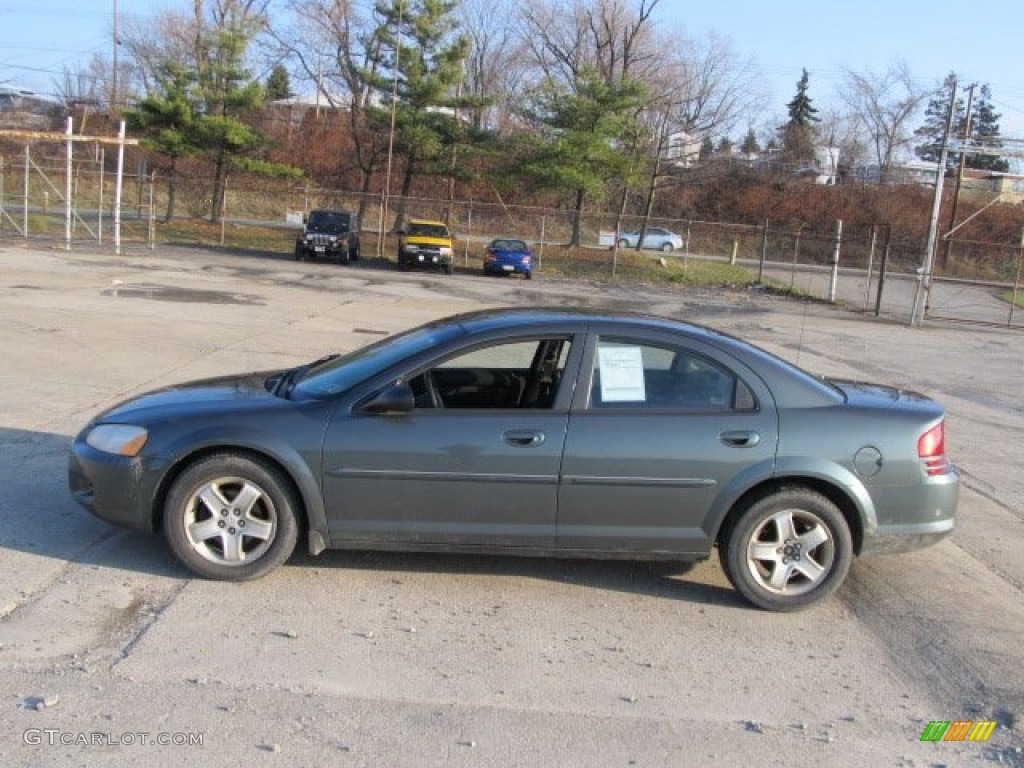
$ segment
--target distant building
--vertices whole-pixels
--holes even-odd
[[[961,185],[961,195],[963,199],[982,204],[990,202],[997,198],[1003,203],[1014,204],[1024,203],[1024,176],[1014,174],[965,169]]]
[[[669,135],[664,152],[664,159],[673,163],[679,167],[689,167],[695,165],[699,159],[703,137],[694,136],[684,131],[679,131]]]
[[[48,97],[29,90],[11,86],[0,85],[0,129],[44,130],[50,128],[51,119],[61,110],[61,105],[56,101]]]

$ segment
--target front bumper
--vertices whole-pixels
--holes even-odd
[[[153,532],[155,525],[153,502],[164,462],[153,458],[135,457],[130,458],[98,451],[86,443],[80,434],[73,442],[68,463],[68,480],[70,493],[75,500],[96,517],[122,527]]]
[[[399,263],[405,266],[426,268],[431,267],[440,267],[452,264],[452,256],[448,254],[444,254],[427,250],[421,250],[416,252],[403,251],[399,258]]]

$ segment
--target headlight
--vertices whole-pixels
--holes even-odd
[[[148,431],[141,427],[118,424],[105,424],[94,427],[86,437],[86,443],[95,449],[104,452],[129,457],[137,456],[145,444],[148,437]]]
[[[452,256],[453,251],[452,248],[442,246],[439,251],[441,256]]]

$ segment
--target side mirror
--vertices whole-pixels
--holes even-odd
[[[411,387],[406,383],[402,382],[387,386],[363,404],[359,410],[365,413],[382,415],[391,414],[401,414],[413,412],[415,405],[415,399]]]

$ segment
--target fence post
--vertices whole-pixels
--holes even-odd
[[[795,289],[795,276],[797,269],[799,256],[800,240],[802,232],[803,224],[800,224],[797,228],[794,245],[793,258],[791,272],[791,279],[789,289],[791,295]]]
[[[769,221],[766,219],[764,224],[762,236],[762,244],[759,264],[758,281],[759,285],[764,283],[764,272],[768,246],[768,239]]]
[[[97,241],[98,245],[102,245],[103,231],[103,221],[104,187],[105,179],[104,175],[105,167],[105,147],[99,147],[100,158],[99,165],[98,213],[97,220]]]
[[[838,270],[841,246],[842,226],[842,220],[837,219],[834,240],[834,245],[831,260],[831,272],[828,299],[829,303],[834,303],[836,299],[837,288]]]
[[[24,182],[23,213],[23,235],[27,241],[29,231],[29,219],[28,215],[30,188],[30,165],[31,165],[29,144],[26,142],[25,149]]]
[[[125,129],[126,123],[122,120],[119,125],[118,144],[117,175],[115,185],[114,222],[114,231],[115,253],[119,255],[121,252],[121,206],[123,186],[124,151],[125,141]]]
[[[1018,253],[1017,265],[1017,269],[1014,287],[1011,297],[1009,314],[1007,326],[1012,327],[1014,313],[1020,291],[1022,268],[1022,262],[1024,262],[1024,229],[1022,229],[1021,242],[1020,249]]]
[[[543,271],[543,259],[546,237],[546,214],[543,214],[541,218],[540,246],[538,256],[538,262],[537,266],[539,271]]]
[[[882,300],[883,291],[885,278],[890,251],[891,235],[892,234],[891,225],[888,225],[887,228],[879,274],[877,294],[874,314],[876,317],[880,315],[880,308]]]
[[[72,138],[73,126],[73,118],[69,116],[66,123],[66,169],[65,192],[65,251],[71,251],[72,223],[72,183],[73,161],[73,142]]]
[[[156,219],[155,212],[155,198],[154,193],[156,170],[151,172],[149,188],[149,212],[148,243],[150,250],[155,250]]]
[[[868,259],[866,274],[865,300],[864,305],[865,310],[869,305],[870,301],[871,277],[873,264],[873,260],[876,247],[877,237],[877,227],[873,224],[871,228],[871,236]]]
[[[227,179],[225,176],[221,193],[220,209],[221,213],[220,218],[220,245],[225,246],[225,226],[228,192],[227,183]]]

